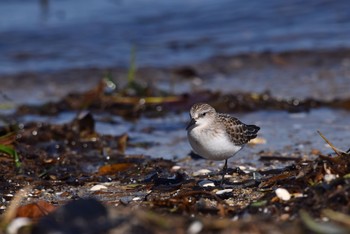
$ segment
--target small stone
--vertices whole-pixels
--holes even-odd
[[[188,233],[191,234],[196,234],[202,231],[203,228],[203,224],[199,221],[195,221],[192,223],[191,224],[188,229]]]
[[[282,188],[277,188],[275,191],[276,194],[278,198],[284,201],[287,201],[291,199],[291,195],[286,189]]]
[[[215,185],[213,181],[207,180],[203,180],[198,183],[200,187],[215,187]]]
[[[90,190],[91,191],[95,191],[104,190],[102,189],[106,190],[109,189],[105,186],[103,185],[97,185],[93,186]]]
[[[247,169],[247,168],[248,167],[244,166],[240,165],[242,166],[238,166],[239,169],[243,171]]]
[[[131,202],[133,198],[130,196],[124,196],[126,197],[122,197],[121,196],[120,201],[123,205],[127,205]]]
[[[181,169],[181,167],[177,165],[174,166],[170,169],[173,171],[179,171],[177,170]]]
[[[225,193],[229,193],[233,191],[233,189],[222,189],[224,190],[220,190],[215,193],[218,195],[220,195]]]
[[[206,175],[212,172],[208,169],[201,169],[193,173],[193,176]]]
[[[131,200],[136,201],[138,201],[142,199],[139,197],[135,197]]]
[[[332,174],[328,174],[324,175],[324,178],[325,182],[329,183],[330,182],[335,179],[336,179],[336,175]]]
[[[287,221],[290,217],[290,215],[286,213],[284,215],[283,213],[280,217],[281,220],[283,221]]]

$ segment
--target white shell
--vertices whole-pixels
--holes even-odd
[[[222,195],[220,194],[228,193],[233,191],[233,189],[222,189],[224,190],[220,190],[215,193],[218,195]]]
[[[97,185],[93,186],[91,189],[90,187],[90,191],[98,191],[103,189],[107,190],[107,187],[103,185]]]
[[[275,191],[276,194],[278,198],[284,201],[287,201],[291,199],[291,195],[286,189],[282,188],[277,188]]]

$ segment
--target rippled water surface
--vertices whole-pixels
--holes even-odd
[[[41,1],[31,0],[0,1],[0,73],[16,73],[29,70],[36,71],[58,70],[64,68],[95,66],[99,67],[112,66],[127,66],[131,49],[135,45],[137,53],[137,64],[142,65],[165,65],[184,64],[217,55],[266,50],[279,51],[302,49],[331,49],[350,46],[350,25],[349,2],[345,0],[327,1],[312,0],[308,1],[292,0],[288,1],[270,0],[266,1],[192,0],[163,1],[159,0],[136,0],[132,1],[114,0],[78,0],[74,1],[62,0]]]

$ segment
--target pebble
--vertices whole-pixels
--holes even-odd
[[[199,221],[195,221],[192,223],[191,224],[188,229],[188,233],[191,234],[196,234],[202,231],[203,228],[203,224]]]
[[[246,173],[256,172],[257,169],[254,167],[248,166],[250,167],[242,166],[238,166],[238,168],[242,171]]]
[[[277,188],[275,191],[276,194],[278,198],[284,201],[287,201],[291,199],[291,195],[286,189],[282,188]]]
[[[121,196],[120,201],[123,205],[125,205],[129,204],[132,200],[133,198],[130,196],[124,196],[126,197],[122,197]]]
[[[107,190],[107,187],[103,185],[97,185],[93,186],[91,189],[90,187],[90,191],[98,191],[103,189]]]
[[[181,167],[181,166],[176,165],[172,167],[171,170],[173,171],[177,171],[182,168]]]
[[[247,169],[247,167],[245,166],[241,166],[243,165],[237,167],[241,170],[242,170],[242,171]]]
[[[222,189],[224,190],[220,190],[215,193],[218,195],[222,195],[220,194],[228,193],[233,191],[233,189]]]
[[[201,169],[193,173],[193,176],[206,175],[212,172],[208,169]]]
[[[290,215],[286,213],[284,215],[283,213],[280,217],[281,220],[283,221],[287,221],[290,217]]]
[[[200,187],[215,187],[215,185],[213,181],[207,180],[203,180],[198,183]]]
[[[324,175],[324,180],[328,183],[335,179],[336,179],[336,175],[332,174],[328,174]]]

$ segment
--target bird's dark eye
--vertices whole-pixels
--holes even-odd
[[[200,115],[203,117],[208,113],[206,112],[205,112]]]

